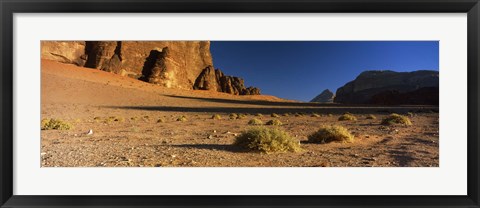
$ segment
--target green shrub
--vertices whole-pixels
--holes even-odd
[[[370,114],[366,116],[366,119],[376,119],[376,117],[372,114]]]
[[[189,120],[186,118],[187,117],[183,115],[179,117],[178,116],[177,121],[179,121],[183,122]]]
[[[335,125],[331,126],[325,126],[321,127],[318,131],[308,136],[308,141],[318,143],[327,143],[335,141],[342,142],[353,142],[354,136],[349,132],[347,128],[341,126]]]
[[[41,122],[41,130],[69,130],[73,128],[73,125],[67,122],[57,119],[43,119]]]
[[[382,120],[381,124],[384,125],[402,124],[405,125],[412,125],[412,124],[409,118],[405,116],[400,115],[395,113],[391,114],[387,117]]]
[[[288,134],[288,133],[278,129],[262,127],[256,127],[243,132],[238,136],[233,144],[250,150],[257,151],[269,154],[274,153],[293,152],[297,152],[301,151],[300,143]]]
[[[280,117],[278,114],[274,113],[273,114],[272,112],[271,117],[277,118]]]
[[[263,125],[263,122],[259,119],[254,118],[252,119],[247,123],[250,125]]]
[[[310,116],[313,117],[320,117],[320,115],[315,113],[314,113]]]
[[[222,119],[220,115],[219,114],[215,114],[213,115],[212,115],[211,119],[218,120]]]
[[[338,120],[341,121],[355,121],[358,119],[355,116],[349,113],[347,113],[343,114],[342,116],[340,116]]]
[[[284,124],[279,120],[277,119],[274,119],[269,121],[265,124],[268,125],[276,125],[276,126]]]

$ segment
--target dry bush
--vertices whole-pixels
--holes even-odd
[[[275,125],[276,126],[283,125],[283,124],[280,120],[276,119],[274,119],[269,121],[265,124],[268,125]]]
[[[215,114],[213,115],[212,115],[211,119],[218,120],[222,119],[222,118],[219,114]]]
[[[320,115],[315,113],[314,113],[310,116],[313,117],[320,117]]]
[[[157,123],[164,123],[165,121],[163,118],[159,118],[157,121]]]
[[[283,116],[287,117],[291,115],[289,113],[285,113],[284,112]]]
[[[259,117],[263,117],[263,114],[259,113],[258,112],[255,116]]]
[[[247,115],[245,114],[238,114],[237,119],[243,119],[247,117]]]
[[[179,121],[183,122],[188,120],[186,116],[183,115],[179,117],[178,116],[177,121]]]
[[[125,118],[121,117],[114,117],[114,121],[119,122],[124,122],[125,120]]]
[[[239,117],[238,114],[234,113],[231,113],[229,116],[230,119],[233,120],[237,119]]]
[[[273,114],[272,112],[271,117],[277,118],[280,117],[278,114],[274,113]]]
[[[372,114],[370,114],[366,116],[366,119],[376,119],[376,117]]]
[[[57,119],[43,119],[41,122],[41,130],[69,130],[73,128],[73,125],[67,122]]]
[[[308,136],[308,141],[316,143],[327,143],[332,142],[334,141],[347,143],[348,142],[353,142],[354,137],[348,130],[348,129],[342,126],[336,125],[332,125],[334,126],[325,126],[321,127],[318,131]]]
[[[354,115],[349,113],[347,113],[343,114],[342,116],[340,116],[338,120],[341,121],[356,121],[357,119]]]
[[[240,146],[246,149],[257,151],[269,154],[274,153],[293,152],[297,152],[301,151],[300,143],[288,134],[288,133],[278,129],[272,128],[260,127],[256,127],[243,132],[238,136],[236,138],[234,145]]]
[[[259,119],[254,118],[252,119],[247,123],[250,125],[263,125],[263,122]]]
[[[405,116],[400,115],[395,113],[391,114],[387,117],[382,120],[381,124],[384,125],[402,124],[405,125],[412,125],[412,124],[409,118]]]

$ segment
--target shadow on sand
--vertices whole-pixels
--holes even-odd
[[[285,107],[287,108],[275,107],[270,108],[266,107],[194,107],[160,106],[106,106],[106,108],[118,109],[137,110],[155,111],[174,112],[185,112],[208,113],[248,113],[253,114],[257,113],[268,114],[274,113],[281,114],[288,113],[292,114],[297,113],[307,113],[330,114],[342,114],[347,112],[363,114],[372,113],[406,113],[410,111],[422,110],[426,108],[439,108],[437,107],[430,107],[424,106],[420,107],[402,106],[392,106],[370,107],[357,106],[353,107],[352,106],[320,107],[315,108],[307,107]]]
[[[233,152],[246,152],[243,148],[229,144],[180,144],[176,145],[170,145],[168,146],[175,147],[185,148],[194,149],[214,150]]]

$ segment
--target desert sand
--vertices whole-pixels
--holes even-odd
[[[61,119],[72,124],[74,128],[70,130],[41,130],[41,167],[48,167],[304,167],[439,167],[439,121],[438,106],[373,106],[326,104],[295,102],[266,95],[249,95],[241,96],[209,91],[171,89],[110,73],[42,59],[41,74],[41,113],[42,119],[49,118]],[[265,122],[272,119],[270,113],[278,113],[284,125],[275,127],[285,130],[300,141],[303,151],[294,153],[264,154],[256,152],[250,152],[232,145],[236,136],[250,127],[247,123],[251,118],[258,118]],[[317,130],[320,126],[337,124],[347,127],[355,136],[354,143],[339,143],[315,144],[307,142],[307,136]],[[400,125],[390,126],[380,125],[381,119],[392,113],[406,114],[408,112],[414,112],[410,116],[413,125],[408,127]],[[338,117],[346,112],[350,112],[357,117],[358,121],[338,121]],[[240,113],[247,114],[246,118],[233,120],[229,119],[229,113]],[[219,114],[223,119],[217,120],[210,118],[215,114]],[[185,116],[188,121],[176,121],[179,116]],[[376,115],[376,119],[365,119],[368,114]],[[108,120],[113,116],[120,121]],[[314,112],[321,117],[311,117]],[[304,115],[294,117],[295,113]],[[93,134],[87,135],[91,128]],[[165,122],[157,123],[162,118]],[[260,112],[262,117],[256,116]]]

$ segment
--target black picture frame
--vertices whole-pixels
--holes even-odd
[[[0,201],[1,207],[184,207],[374,207],[479,207],[479,128],[478,124],[479,112],[479,89],[480,71],[479,61],[480,57],[479,36],[480,5],[478,0],[323,0],[202,0],[89,0],[81,1],[51,0],[0,0],[1,18],[0,51],[1,75],[0,96],[1,100],[0,157]],[[16,13],[159,13],[219,12],[244,13],[315,13],[319,12],[338,13],[467,13],[468,23],[468,163],[468,195],[462,196],[375,196],[370,195],[360,196],[177,196],[37,196],[13,195],[13,119],[13,110],[15,108],[13,100],[13,15]]]

